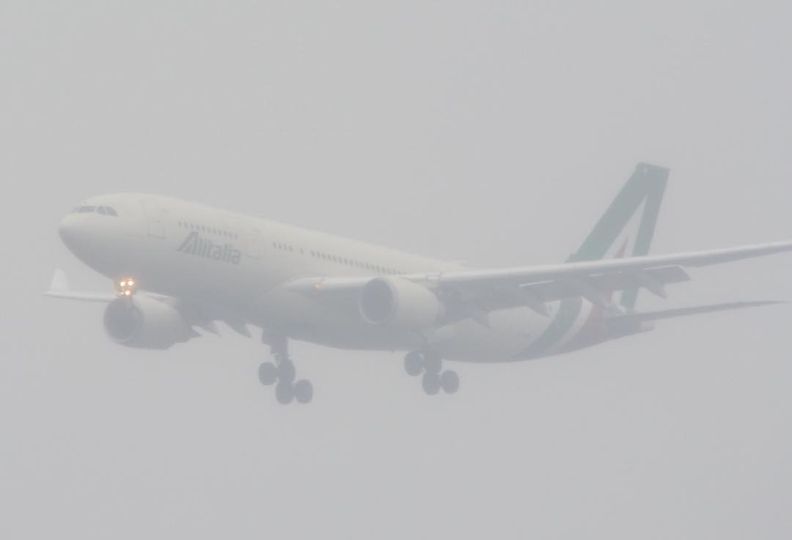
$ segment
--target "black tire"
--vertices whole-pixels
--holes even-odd
[[[423,357],[421,353],[416,351],[414,351],[407,354],[404,359],[404,368],[407,374],[411,376],[417,376],[421,374],[423,370]]]
[[[453,394],[458,391],[460,382],[458,374],[452,370],[445,370],[440,376],[440,385],[445,393],[449,394]]]
[[[274,363],[268,362],[264,362],[260,364],[258,372],[259,379],[261,383],[266,386],[270,386],[276,382],[278,378],[278,370]]]
[[[278,365],[278,378],[280,382],[291,384],[295,379],[296,374],[296,370],[294,364],[289,360],[285,360]]]
[[[311,382],[307,380],[298,380],[294,385],[293,390],[294,396],[298,402],[302,404],[306,404],[311,402],[313,397],[313,387]]]
[[[436,395],[439,391],[441,387],[440,382],[439,376],[435,373],[430,373],[428,372],[423,375],[422,381],[422,385],[424,392],[428,395]]]
[[[291,403],[295,397],[294,392],[294,386],[290,383],[279,382],[276,388],[276,398],[278,402],[284,405]]]

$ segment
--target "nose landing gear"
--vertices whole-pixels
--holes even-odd
[[[276,385],[275,394],[278,402],[285,405],[291,403],[295,400],[299,403],[306,404],[311,402],[313,397],[313,387],[311,382],[304,379],[296,380],[296,368],[288,353],[288,341],[284,338],[271,341],[271,352],[275,362],[264,362],[260,364],[258,373],[260,382],[267,386]]]
[[[452,370],[442,370],[442,358],[438,355],[430,351],[412,351],[405,356],[404,363],[404,368],[408,375],[415,377],[422,375],[422,388],[427,395],[437,395],[441,389],[448,394],[453,394],[458,391],[460,382],[458,374]]]

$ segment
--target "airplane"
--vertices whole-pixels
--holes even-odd
[[[471,268],[461,264],[414,255],[345,238],[158,195],[127,193],[97,196],[85,200],[61,221],[58,235],[77,259],[114,282],[107,293],[72,291],[63,272],[56,270],[47,296],[104,304],[104,331],[119,345],[144,349],[164,349],[207,334],[219,334],[218,321],[244,336],[251,337],[250,327],[257,328],[273,359],[260,363],[258,374],[261,384],[274,387],[278,403],[311,403],[315,391],[310,380],[297,378],[295,364],[289,352],[289,341],[298,340],[341,349],[403,352],[405,372],[420,379],[425,394],[456,393],[460,378],[447,362],[518,362],[562,354],[653,330],[657,320],[768,305],[779,302],[737,302],[642,312],[635,307],[641,290],[667,299],[666,286],[690,280],[689,269],[792,251],[792,242],[767,243],[733,248],[656,256],[649,254],[669,175],[667,168],[640,162],[621,191],[574,254],[565,263],[511,268]]]

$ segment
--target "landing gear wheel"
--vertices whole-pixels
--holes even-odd
[[[271,385],[276,383],[275,390],[276,399],[281,404],[285,405],[296,401],[300,403],[309,403],[313,397],[313,386],[310,381],[303,379],[296,381],[296,367],[290,356],[288,346],[289,342],[288,337],[282,334],[270,332],[264,330],[262,334],[262,341],[270,346],[270,352],[275,363],[265,362],[259,366],[259,378],[263,384]]]
[[[458,374],[454,371],[450,370],[445,370],[440,376],[440,385],[446,394],[454,394],[459,388],[459,378]]]
[[[291,383],[279,382],[276,388],[276,398],[278,402],[284,405],[291,403],[295,396],[294,388]]]
[[[429,395],[435,395],[439,392],[441,385],[440,381],[440,377],[435,373],[428,372],[423,375],[422,382],[422,386],[425,393]]]
[[[293,391],[294,396],[299,403],[304,404],[310,403],[312,399],[313,395],[313,387],[311,382],[307,380],[299,380],[294,384]]]
[[[294,364],[289,360],[284,360],[277,366],[278,372],[278,378],[280,382],[287,383],[291,384],[294,380],[296,375],[296,370]]]
[[[268,362],[264,362],[260,364],[258,373],[259,379],[262,385],[269,386],[276,382],[278,378],[278,370],[274,363]]]
[[[420,375],[423,370],[423,366],[424,362],[423,357],[420,352],[415,351],[407,354],[404,359],[404,368],[407,374],[411,376],[416,376]]]

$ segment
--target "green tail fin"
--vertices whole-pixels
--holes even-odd
[[[640,162],[624,187],[577,251],[568,261],[572,262],[591,261],[611,258],[634,257],[643,256],[649,253],[654,236],[660,208],[663,200],[669,173],[669,169]],[[635,308],[638,295],[638,288],[623,291],[620,304],[629,311]]]

